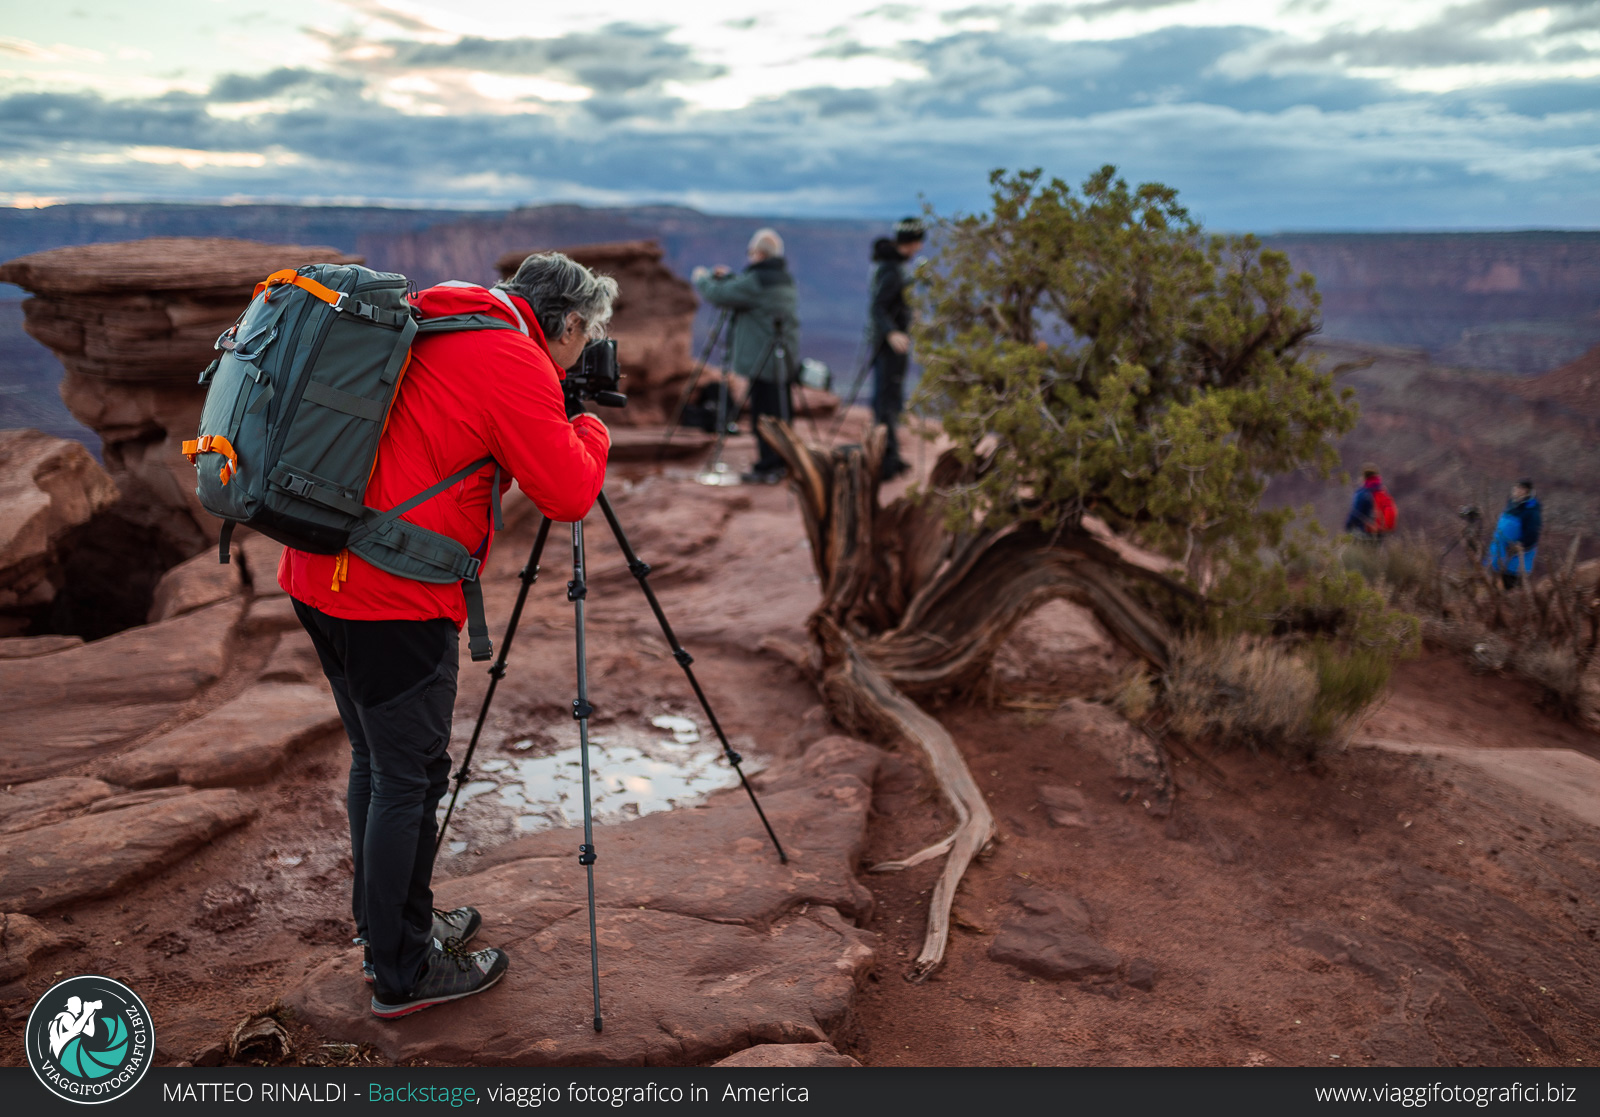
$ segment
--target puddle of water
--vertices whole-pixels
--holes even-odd
[[[691,718],[671,714],[655,716],[646,724],[613,723],[590,735],[591,801],[595,824],[615,823],[697,803],[714,791],[738,784],[737,774],[724,762],[719,744],[702,740],[699,725]],[[583,811],[581,760],[575,726],[569,721],[552,735],[575,741],[571,746],[532,755],[518,755],[537,748],[539,741],[511,741],[512,757],[495,756],[476,765],[475,778],[464,786],[451,827],[450,853],[460,854],[471,848],[485,848],[534,831],[582,825]]]

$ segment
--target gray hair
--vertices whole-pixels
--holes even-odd
[[[783,257],[785,252],[783,240],[777,232],[770,228],[763,228],[756,231],[752,236],[748,245],[747,252],[759,252],[769,258],[778,257]]]
[[[567,314],[578,312],[590,339],[603,338],[618,292],[618,284],[613,277],[597,274],[558,251],[531,254],[524,259],[513,276],[496,286],[521,296],[531,306],[548,342],[560,340],[565,331]]]

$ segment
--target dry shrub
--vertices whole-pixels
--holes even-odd
[[[1576,712],[1583,666],[1577,654],[1570,648],[1541,645],[1519,652],[1514,659],[1513,666],[1517,672],[1543,688],[1547,702],[1565,714],[1570,715]]]
[[[1439,610],[1449,590],[1443,583],[1439,549],[1422,536],[1408,534],[1373,543],[1358,540],[1347,543],[1341,552],[1344,568],[1359,572],[1367,583],[1382,590],[1394,606],[1431,612]]]
[[[1155,707],[1157,696],[1154,684],[1147,670],[1141,665],[1136,665],[1123,675],[1110,695],[1110,703],[1125,719],[1136,724],[1142,723]]]
[[[1294,650],[1281,643],[1257,636],[1190,636],[1178,644],[1166,682],[1169,729],[1187,738],[1209,738],[1223,745],[1242,744],[1254,751],[1264,750],[1306,759],[1328,746],[1343,741],[1361,714],[1388,686],[1391,660],[1384,652],[1316,644]]]
[[[1267,639],[1248,636],[1225,637],[1193,636],[1178,642],[1166,682],[1170,729],[1187,738],[1211,738],[1225,744],[1242,743],[1253,750],[1300,751],[1310,735],[1310,716],[1317,696],[1317,676],[1310,666]]]

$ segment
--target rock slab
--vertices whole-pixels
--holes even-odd
[[[154,592],[147,623],[154,623],[191,612],[201,607],[225,600],[240,593],[243,587],[239,564],[234,563],[220,564],[214,551],[208,549],[168,571],[159,582]]]
[[[29,966],[36,956],[65,945],[62,939],[38,921],[26,915],[11,913],[0,913],[0,985],[16,981],[26,975]]]
[[[0,752],[0,784],[43,778],[72,767],[159,725],[223,672],[231,633],[241,611],[238,602],[223,602],[161,623],[132,629],[77,647],[28,659],[0,660],[0,715],[6,727],[7,748]]]
[[[840,1053],[831,1043],[809,1043],[805,1044],[761,1044],[746,1049],[713,1064],[718,1067],[860,1067],[859,1061]]]
[[[106,771],[109,779],[130,788],[145,788],[168,784],[186,784],[198,787],[237,786],[261,782],[275,773],[296,750],[339,727],[340,721],[330,693],[306,684],[261,682],[217,709],[113,760]]]
[[[11,786],[0,793],[0,834],[17,832],[65,820],[98,801],[103,801],[114,794],[115,788],[101,780],[78,777],[60,777]]]
[[[1006,924],[990,946],[989,955],[993,960],[1013,965],[1026,972],[1053,980],[1077,980],[1116,972],[1121,964],[1121,957],[1089,935],[1090,915],[1081,900],[1064,894],[1029,888],[1018,894],[1023,913]]]
[[[283,999],[320,1033],[349,1042],[371,1042],[392,1059],[531,1065],[699,1065],[757,1044],[822,1044],[844,1019],[858,981],[874,960],[874,936],[848,923],[838,909],[868,910],[853,872],[864,842],[871,779],[883,754],[860,742],[830,737],[763,789],[763,802],[791,857],[789,865],[779,865],[743,792],[719,793],[703,808],[663,813],[598,830],[596,878],[603,1033],[592,1031],[585,876],[575,863],[578,832],[550,832],[499,847],[475,862],[493,859],[483,871],[436,884],[435,902],[443,908],[470,902],[485,913],[480,943],[507,948],[512,964],[500,987],[462,1004],[442,1006],[397,1026],[371,1017],[355,951],[315,970]]]
[[[48,605],[54,599],[62,577],[61,548],[70,533],[117,500],[119,492],[115,483],[80,443],[28,429],[0,431],[0,542],[0,616]]]
[[[201,845],[253,818],[256,812],[235,790],[210,790],[120,810],[88,815],[0,838],[0,910],[36,914],[71,902],[104,897],[154,874]]]
[[[157,727],[223,672],[229,640],[241,609],[236,602],[224,602],[164,622],[131,629],[75,648],[29,659],[0,659],[0,716],[6,728],[6,747],[0,753],[0,785],[55,775]]]

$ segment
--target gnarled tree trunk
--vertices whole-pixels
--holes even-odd
[[[1080,527],[1048,535],[1029,522],[958,537],[946,530],[943,505],[935,495],[915,503],[902,498],[879,508],[877,479],[885,432],[876,427],[864,444],[827,449],[803,445],[789,426],[765,418],[762,431],[786,462],[797,493],[823,595],[807,624],[815,645],[812,665],[832,716],[852,731],[880,740],[909,742],[920,748],[958,820],[954,832],[937,844],[903,859],[873,867],[890,872],[948,854],[931,902],[924,945],[908,977],[920,981],[942,964],[956,889],[969,863],[994,836],[994,820],[952,737],[914,699],[971,689],[985,674],[995,653],[1019,621],[1048,600],[1066,598],[1088,607],[1116,639],[1159,670],[1166,668],[1169,631],[1167,622],[1129,590],[1141,582],[1181,596],[1188,592],[1162,575],[1128,562]],[[936,464],[931,487],[936,491],[958,481],[963,467],[948,453]]]

